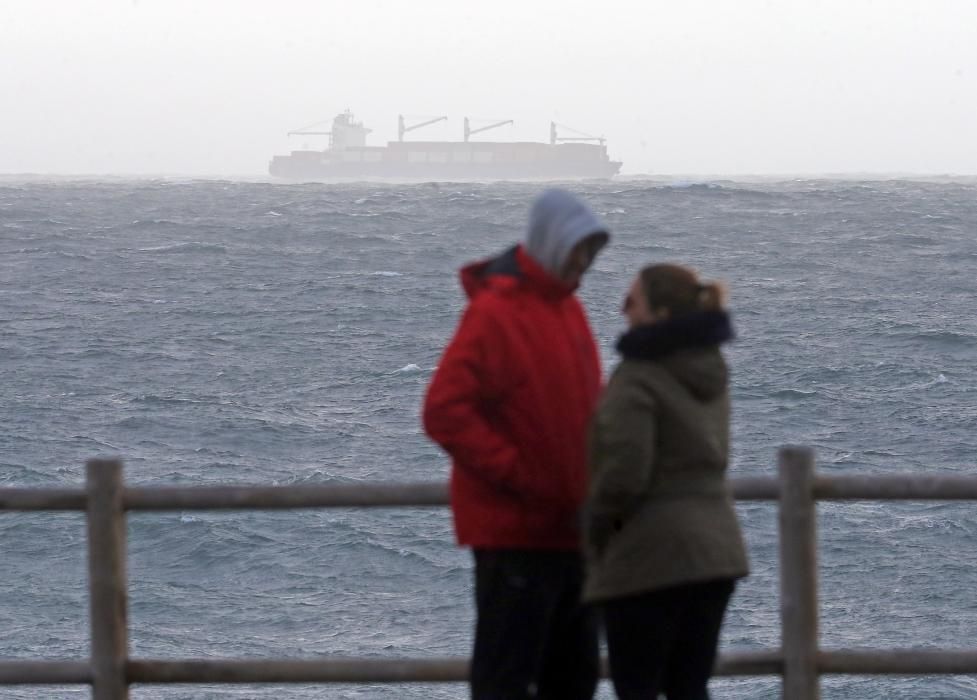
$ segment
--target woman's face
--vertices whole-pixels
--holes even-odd
[[[641,284],[640,277],[636,277],[632,283],[623,304],[622,312],[628,320],[629,328],[653,322],[656,318],[649,307],[648,303]]]

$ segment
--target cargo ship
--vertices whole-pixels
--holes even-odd
[[[513,123],[508,119],[475,126],[469,118],[464,119],[463,141],[425,141],[404,139],[408,133],[445,120],[445,115],[409,124],[401,114],[398,119],[398,139],[383,146],[367,146],[367,136],[371,131],[348,110],[333,118],[330,131],[316,131],[316,125],[290,132],[288,136],[328,136],[328,148],[321,150],[296,150],[287,155],[273,156],[268,170],[272,176],[295,180],[345,179],[374,178],[441,180],[552,180],[609,178],[618,173],[623,163],[609,159],[604,138],[587,135],[551,121],[549,142],[505,142],[472,140],[471,136]],[[568,131],[574,136],[560,135]]]

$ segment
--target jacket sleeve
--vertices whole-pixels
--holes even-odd
[[[651,480],[655,460],[656,406],[652,394],[635,383],[621,377],[624,381],[612,382],[594,419],[591,450],[591,480],[587,503],[585,529],[588,542],[599,553],[613,534],[622,528],[624,523],[639,504]]]
[[[490,310],[472,302],[463,316],[455,336],[447,347],[429,386],[423,408],[423,425],[426,433],[450,455],[460,467],[471,470],[483,478],[506,490],[518,491],[518,451],[509,438],[487,419],[486,408],[493,400],[503,399],[505,374],[502,364],[505,354],[505,337]]]

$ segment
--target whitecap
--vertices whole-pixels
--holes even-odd
[[[375,271],[371,274],[374,276],[384,276],[389,277],[402,276],[402,273],[393,271]]]
[[[185,513],[180,515],[180,523],[188,523],[199,522],[198,518],[194,516]]]
[[[226,253],[227,251],[223,245],[198,242],[189,242],[185,243],[170,244],[144,248],[139,248],[138,251],[144,253],[164,254],[199,253]]]
[[[269,210],[271,211],[266,212],[266,216],[271,216],[278,217],[282,216],[282,214],[273,210]]]

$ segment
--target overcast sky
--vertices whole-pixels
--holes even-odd
[[[551,119],[607,138],[611,156],[624,160],[624,172],[661,174],[942,173],[977,174],[977,3],[973,0],[647,0],[639,1],[447,0],[0,0],[0,172],[228,175],[263,175],[270,156],[317,142],[285,135],[287,131],[350,109],[373,129],[369,143],[380,144],[396,137],[396,115],[449,115],[449,122],[416,132],[418,138],[461,139],[462,117],[514,119],[516,124],[476,138],[546,141]]]

